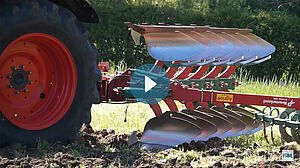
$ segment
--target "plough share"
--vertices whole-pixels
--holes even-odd
[[[244,134],[252,134],[261,130],[266,131],[266,126],[279,125],[282,140],[287,142],[296,141],[300,144],[300,119],[298,110],[300,110],[300,98],[293,97],[275,96],[229,92],[240,84],[230,77],[239,65],[244,66],[259,64],[270,59],[275,47],[252,33],[250,29],[220,28],[194,25],[188,26],[177,25],[173,26],[164,24],[154,25],[145,24],[141,25],[126,23],[130,28],[135,44],[140,44],[140,36],[143,35],[148,48],[149,55],[156,59],[155,65],[164,68],[170,80],[170,87],[168,96],[163,100],[170,110],[163,113],[158,103],[150,104],[156,116],[146,124],[143,136],[139,142],[145,145],[163,148],[176,146],[194,140],[205,141],[212,137],[224,138],[229,137],[235,137]],[[124,72],[113,75],[106,75],[102,77],[102,82],[98,84],[101,100],[103,102],[135,102],[136,100],[130,92],[136,88],[130,87],[130,79],[135,69],[129,69]],[[99,67],[103,73],[109,69],[109,64],[104,62]],[[180,102],[185,105],[186,109],[180,110],[174,101]],[[157,77],[156,73],[139,71],[139,73]],[[274,144],[273,130],[271,130],[271,139]],[[291,133],[286,132],[286,128],[291,128]],[[281,113],[280,108],[286,108]]]

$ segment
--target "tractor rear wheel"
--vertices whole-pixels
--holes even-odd
[[[69,11],[46,0],[16,1],[3,1],[0,11],[0,111],[0,145],[7,145],[16,143],[31,144],[35,143],[37,139],[46,140],[51,142],[56,141],[69,142],[75,139],[78,131],[81,127],[83,123],[90,123],[91,119],[90,110],[92,103],[99,103],[99,96],[96,83],[101,80],[101,73],[97,67],[96,60],[98,56],[98,52],[94,46],[89,40],[89,33],[77,20],[75,16]]]

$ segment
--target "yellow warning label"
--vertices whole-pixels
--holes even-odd
[[[221,102],[233,102],[233,95],[225,94],[217,94],[216,101]]]

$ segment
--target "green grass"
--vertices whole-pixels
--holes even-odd
[[[141,103],[129,104],[107,104],[103,103],[98,105],[94,105],[92,108],[92,125],[94,129],[113,129],[119,132],[125,133],[129,133],[135,130],[143,131],[146,122],[154,116],[153,112],[149,106],[145,104]],[[294,82],[290,79],[286,80],[256,80],[252,78],[247,74],[243,76],[235,76],[236,79],[241,82],[241,85],[236,88],[233,92],[250,93],[257,94],[276,95],[298,97],[300,92],[300,88],[299,84]],[[272,148],[274,144],[267,144],[264,138],[262,130],[259,132],[249,136],[245,135],[235,138],[230,138],[229,141],[241,145],[250,145],[255,142],[264,146],[267,148]],[[277,128],[274,128],[275,146],[281,145],[281,141],[279,132]],[[122,62],[121,66],[113,65],[114,70],[126,68],[126,63],[125,66]],[[167,106],[163,103],[159,103],[164,111],[168,110]],[[126,110],[128,114],[127,117],[127,122],[124,122]],[[177,102],[181,109],[183,108],[183,105]],[[270,138],[270,128],[267,129]]]
[[[129,133],[135,130],[139,130],[142,131],[146,123],[150,118],[154,117],[154,114],[149,106],[145,104],[140,103],[132,104],[103,104],[105,103],[98,105],[93,105],[92,110],[92,122],[91,124],[94,129],[113,129],[119,132],[125,133]],[[124,122],[126,109],[127,109],[127,122]]]
[[[292,78],[278,80],[274,78],[270,80],[266,79],[258,80],[251,77],[248,73],[244,73],[244,75],[242,76],[238,76],[234,77],[241,83],[240,87],[239,85],[234,92],[249,93],[258,94],[273,95],[288,96],[295,97],[299,97],[300,93],[300,87],[299,83],[294,82]]]

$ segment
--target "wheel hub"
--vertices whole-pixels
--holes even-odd
[[[7,76],[10,78],[10,83],[9,88],[10,88],[18,90],[22,90],[26,92],[27,92],[26,85],[27,87],[28,81],[28,73],[26,72],[22,69],[17,69],[13,70],[12,74]]]

